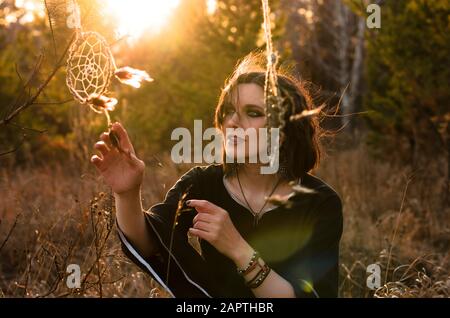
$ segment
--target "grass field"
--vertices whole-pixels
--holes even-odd
[[[111,195],[88,162],[70,160],[62,164],[53,164],[15,168],[0,168],[0,296],[8,297],[167,297],[150,278],[144,274],[122,254],[115,228],[113,201]],[[364,146],[329,154],[316,174],[336,189],[341,195],[344,205],[344,234],[341,242],[340,297],[450,297],[450,211],[442,195],[446,180],[435,180],[431,183],[424,182],[407,167],[403,167],[371,158]],[[149,155],[143,192],[144,206],[149,207],[163,198],[167,190],[188,167],[172,165],[169,157],[156,158]],[[66,268],[68,264],[80,264],[83,282],[80,289],[68,289],[66,285]],[[381,287],[375,291],[366,288],[367,266],[377,262],[381,268]]]

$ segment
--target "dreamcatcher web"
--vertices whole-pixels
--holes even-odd
[[[100,113],[104,111],[100,109],[92,102],[93,98],[101,96],[106,93],[115,69],[114,62],[110,49],[104,38],[95,32],[85,32],[80,34],[72,45],[69,52],[69,57],[67,61],[67,84],[73,96],[82,104],[88,104],[95,111]],[[107,110],[114,110],[112,107]]]

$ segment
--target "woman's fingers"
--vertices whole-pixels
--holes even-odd
[[[112,144],[108,133],[104,132],[100,135],[100,138],[107,146],[111,148],[112,146]]]
[[[98,141],[94,146],[94,148],[98,150],[104,158],[108,153],[109,153],[110,149],[106,144],[104,141]]]
[[[197,221],[199,222],[195,222],[193,226],[196,229],[201,230],[207,232],[211,231],[210,230],[210,223],[205,222],[201,221]]]
[[[187,206],[194,207],[198,212],[205,213],[209,213],[213,214],[224,210],[214,204],[206,200],[197,200],[191,199],[186,202]]]
[[[102,160],[99,156],[95,155],[94,154],[91,158],[91,161],[97,169],[101,169],[102,161]]]
[[[97,142],[94,146],[94,148],[100,152],[101,156],[99,157],[104,157],[108,154],[115,149],[112,144],[110,138],[109,133],[105,132],[103,132],[100,136],[101,141]],[[127,161],[130,165],[135,166],[142,169],[145,165],[143,161],[136,157],[136,156],[132,150],[131,152],[127,153],[128,157],[127,156]]]
[[[211,223],[215,221],[215,217],[213,215],[206,213],[197,213],[193,220],[193,223],[200,221],[207,222],[207,223]]]
[[[129,151],[134,152],[134,150],[130,140],[126,131],[122,125],[117,122],[112,125],[111,130],[115,132],[116,133],[119,140],[120,146],[124,151]]]
[[[190,228],[189,231],[191,234],[205,240],[209,241],[211,239],[210,234],[211,233],[198,229],[194,228]]]

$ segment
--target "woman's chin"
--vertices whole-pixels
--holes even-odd
[[[243,155],[236,154],[236,152],[226,152],[226,163],[256,163],[258,162],[258,158],[257,154],[252,155],[247,153]]]

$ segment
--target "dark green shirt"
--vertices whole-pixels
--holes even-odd
[[[222,165],[212,165],[203,167],[195,167],[182,176],[168,192],[163,202],[153,206],[145,214],[149,230],[157,234],[161,252],[151,258],[143,259],[119,229],[119,235],[123,250],[129,258],[150,275],[175,297],[253,297],[252,291],[246,286],[242,277],[238,275],[235,264],[206,241],[200,240],[201,254],[189,243],[187,233],[196,214],[195,210],[191,210],[183,203],[189,199],[198,199],[207,200],[224,209],[228,212],[235,227],[246,241],[259,252],[262,258],[274,271],[291,283],[295,291],[297,297],[338,297],[339,244],[343,227],[342,206],[340,197],[329,185],[311,174],[305,174],[301,179],[301,186],[314,191],[303,191],[289,197],[288,203],[265,212],[256,224],[252,213],[233,198],[224,186]],[[173,227],[176,210],[181,210],[177,225]],[[169,262],[169,249],[171,256]]]

